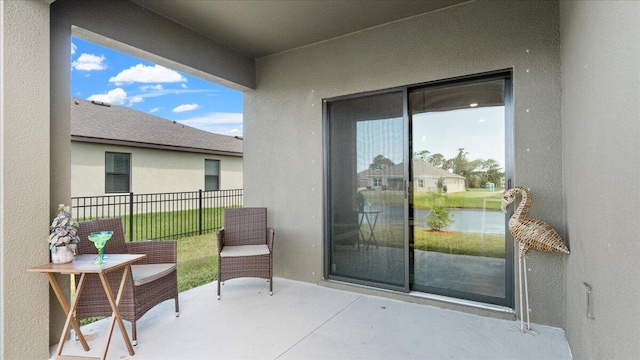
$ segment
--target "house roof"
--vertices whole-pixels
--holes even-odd
[[[241,138],[211,133],[124,107],[109,105],[101,103],[78,99],[72,99],[71,110],[71,141],[90,142],[179,151],[235,156],[243,156],[243,142]]]
[[[446,170],[437,167],[422,160],[414,159],[413,162],[413,169],[414,177],[435,177],[457,178],[466,179],[462,176],[457,174],[450,173]],[[371,176],[404,177],[404,163],[399,163],[379,170],[369,169],[362,171],[357,175],[366,177]]]

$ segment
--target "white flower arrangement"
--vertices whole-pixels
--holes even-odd
[[[80,240],[77,234],[77,224],[72,217],[70,207],[63,204],[60,204],[58,208],[59,213],[57,215],[53,220],[50,228],[51,232],[48,238],[49,246],[51,251],[55,252],[57,247],[65,246],[75,252],[76,245]]]

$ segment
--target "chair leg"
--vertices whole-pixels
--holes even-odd
[[[133,346],[137,346],[137,336],[136,325],[136,321],[134,320],[131,322],[132,326],[132,344]]]
[[[220,280],[218,280],[217,287],[217,299],[220,300],[221,296],[220,297],[221,288],[221,284]]]
[[[175,301],[175,311],[176,317],[179,317],[179,304],[178,297],[176,294]]]
[[[273,294],[273,281],[272,277],[267,281],[269,281],[270,289],[270,296],[274,295]]]

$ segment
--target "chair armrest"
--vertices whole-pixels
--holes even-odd
[[[267,227],[267,245],[271,253],[273,250],[273,245],[275,234],[275,232],[273,228],[269,227]]]
[[[220,228],[217,232],[216,234],[217,240],[217,249],[219,255],[221,251],[224,246],[224,228]]]
[[[177,242],[174,240],[168,240],[166,241],[150,241],[126,242],[127,252],[130,254],[145,254],[148,256],[135,263],[138,265],[145,264],[177,263]]]

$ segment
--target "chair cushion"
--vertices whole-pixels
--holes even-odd
[[[176,270],[176,264],[170,263],[164,264],[155,264],[135,265],[131,265],[132,278],[134,282],[134,286],[140,286],[146,284],[163,277],[167,275]]]
[[[251,245],[229,246],[224,246],[220,254],[221,257],[243,257],[250,256],[269,255],[270,253],[268,246],[265,244],[261,245]]]

